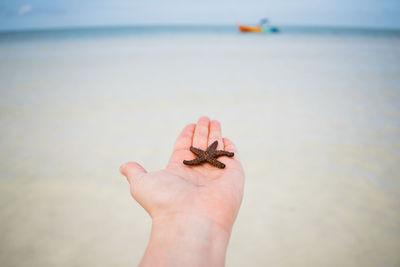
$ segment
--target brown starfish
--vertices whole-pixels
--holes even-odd
[[[207,162],[216,167],[221,169],[225,168],[225,164],[217,160],[218,157],[223,156],[233,157],[235,153],[222,150],[216,150],[218,143],[218,141],[214,141],[205,151],[198,148],[191,146],[189,150],[197,156],[195,159],[188,161],[189,160],[185,160],[182,162],[186,165],[200,165],[204,163],[205,162]]]

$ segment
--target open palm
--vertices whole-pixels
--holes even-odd
[[[167,167],[159,171],[147,173],[145,169],[136,162],[129,162],[121,166],[121,173],[126,176],[130,184],[131,194],[150,215],[154,219],[182,214],[188,214],[206,218],[230,231],[239,209],[243,194],[244,180],[244,174],[236,148],[231,141],[221,136],[221,128],[218,121],[211,121],[206,117],[201,117],[197,124],[191,124],[186,126],[177,139]],[[223,170],[208,164],[197,166],[187,166],[183,164],[183,160],[191,160],[196,156],[188,149],[192,146],[205,150],[213,141],[218,141],[218,150],[225,150],[236,153],[233,158],[225,157],[217,158],[227,166]]]

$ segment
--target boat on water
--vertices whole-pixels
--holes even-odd
[[[238,26],[239,31],[245,33],[275,33],[279,32],[279,29],[276,27],[271,26],[268,24],[268,20],[267,18],[263,18],[257,26],[253,26],[239,25]]]
[[[238,30],[239,28],[240,32],[249,33],[275,33],[279,32],[278,28],[274,27],[256,26],[252,26],[238,25]]]

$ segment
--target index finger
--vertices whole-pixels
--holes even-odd
[[[180,150],[189,150],[190,146],[192,145],[192,141],[195,128],[195,124],[189,124],[184,128],[176,140],[173,150],[174,152]]]

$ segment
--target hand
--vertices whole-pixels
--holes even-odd
[[[244,174],[235,145],[229,140],[221,137],[221,129],[219,121],[211,121],[206,117],[201,117],[197,124],[191,124],[186,126],[177,139],[167,167],[163,170],[148,173],[142,166],[135,162],[130,162],[122,165],[120,171],[127,179],[130,184],[130,192],[133,197],[151,216],[153,223],[151,239],[141,265],[165,265],[151,261],[151,255],[175,255],[172,251],[165,252],[166,249],[172,250],[176,247],[177,257],[182,265],[191,266],[197,266],[193,261],[196,257],[198,264],[201,260],[204,266],[213,266],[223,264],[227,245],[232,227],[238,212],[242,199],[244,183]],[[183,164],[183,160],[190,160],[196,157],[189,149],[191,145],[204,150],[215,140],[219,141],[217,150],[225,150],[236,153],[233,158],[225,157],[217,158],[227,166],[222,170],[206,163],[199,166],[187,166]],[[215,252],[208,262],[203,262],[207,256],[201,254],[202,249],[206,254],[211,251],[208,246],[213,247]],[[182,249],[190,251],[191,247],[193,254],[189,251],[187,259],[182,259]],[[216,262],[220,264],[212,264],[214,258]],[[175,261],[173,265],[180,264]],[[164,251],[158,253],[160,249]]]
[[[206,117],[201,117],[196,125],[194,124],[187,125],[177,139],[171,157],[167,166],[164,170],[149,173],[137,163],[131,162],[121,165],[121,173],[125,175],[130,184],[131,194],[144,209],[149,213],[153,220],[164,217],[168,217],[180,214],[194,214],[208,219],[224,228],[226,231],[230,232],[241,203],[244,184],[244,173],[239,158],[238,151],[231,141],[221,136],[221,129],[219,121],[211,121]],[[219,141],[217,150],[225,150],[236,153],[233,158],[225,157],[217,158],[227,166],[222,170],[206,163],[199,166],[187,166],[183,164],[183,160],[190,160],[196,157],[189,149],[191,145],[204,150],[215,140]]]

